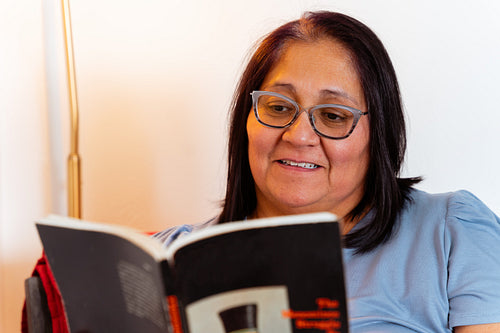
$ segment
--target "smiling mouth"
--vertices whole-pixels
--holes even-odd
[[[277,162],[284,165],[298,167],[308,169],[314,169],[319,168],[319,165],[313,163],[303,162],[296,162],[288,160],[280,160]]]

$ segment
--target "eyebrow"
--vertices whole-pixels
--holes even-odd
[[[322,89],[320,92],[320,96],[321,98],[332,97],[341,97],[346,99],[349,100],[357,105],[361,104],[360,103],[359,101],[344,91],[340,89],[334,88],[331,88],[327,89]],[[264,89],[273,88],[284,88],[290,91],[291,93],[296,94],[296,90],[294,86],[292,84],[286,83],[277,82],[269,86],[263,87]]]
[[[340,89],[334,89],[325,89],[321,90],[320,95],[322,97],[328,97],[333,95],[335,97],[341,97],[349,100],[357,105],[361,104],[360,103],[359,101],[350,95],[346,92]]]

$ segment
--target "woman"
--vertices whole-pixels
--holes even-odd
[[[371,30],[358,21],[338,13],[318,12],[308,14],[275,30],[262,41],[243,73],[233,102],[229,147],[228,183],[223,210],[218,218],[202,225],[181,226],[155,235],[166,244],[184,233],[216,223],[289,214],[329,211],[343,218],[344,257],[351,332],[500,332],[500,260],[497,253],[500,249],[500,220],[474,196],[465,191],[438,195],[431,195],[411,188],[420,178],[403,179],[399,177],[406,146],[405,125],[396,75],[383,45]]]

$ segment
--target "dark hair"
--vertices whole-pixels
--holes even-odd
[[[352,219],[358,218],[370,208],[374,211],[373,220],[368,224],[347,235],[344,239],[346,247],[355,248],[358,253],[369,251],[388,240],[392,234],[397,216],[408,199],[411,186],[421,180],[420,178],[398,178],[406,150],[406,137],[405,122],[398,83],[392,63],[381,41],[367,26],[353,18],[339,13],[322,11],[305,13],[301,19],[283,25],[272,32],[262,41],[250,60],[240,80],[232,103],[228,149],[228,170],[226,196],[221,214],[219,218],[220,223],[243,219],[253,213],[257,203],[254,182],[250,169],[248,157],[248,140],[246,128],[246,121],[252,105],[250,93],[259,89],[266,76],[278,61],[288,43],[292,41],[314,41],[325,37],[338,41],[351,52],[360,80],[369,114],[370,136],[370,160],[367,172],[364,195],[361,200],[346,217]]]

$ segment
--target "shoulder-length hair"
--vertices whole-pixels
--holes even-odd
[[[399,88],[394,68],[385,48],[379,39],[367,26],[355,19],[340,13],[322,11],[305,13],[301,19],[283,25],[272,32],[263,39],[251,58],[239,81],[232,103],[228,149],[228,169],[226,194],[221,214],[219,218],[220,223],[241,220],[253,213],[256,207],[256,198],[255,185],[250,169],[248,157],[248,138],[246,128],[247,118],[252,106],[251,92],[259,89],[266,76],[278,61],[288,43],[295,41],[313,41],[323,38],[329,38],[339,42],[351,52],[354,64],[359,76],[369,114],[370,138],[370,160],[367,172],[364,195],[360,201],[345,218],[350,219],[359,218],[371,208],[374,212],[372,221],[363,227],[351,232],[344,238],[345,246],[355,248],[358,253],[369,251],[388,240],[393,232],[397,216],[408,199],[409,190],[413,184],[419,182],[420,178],[399,178],[400,172],[406,149],[406,137],[405,122]]]

